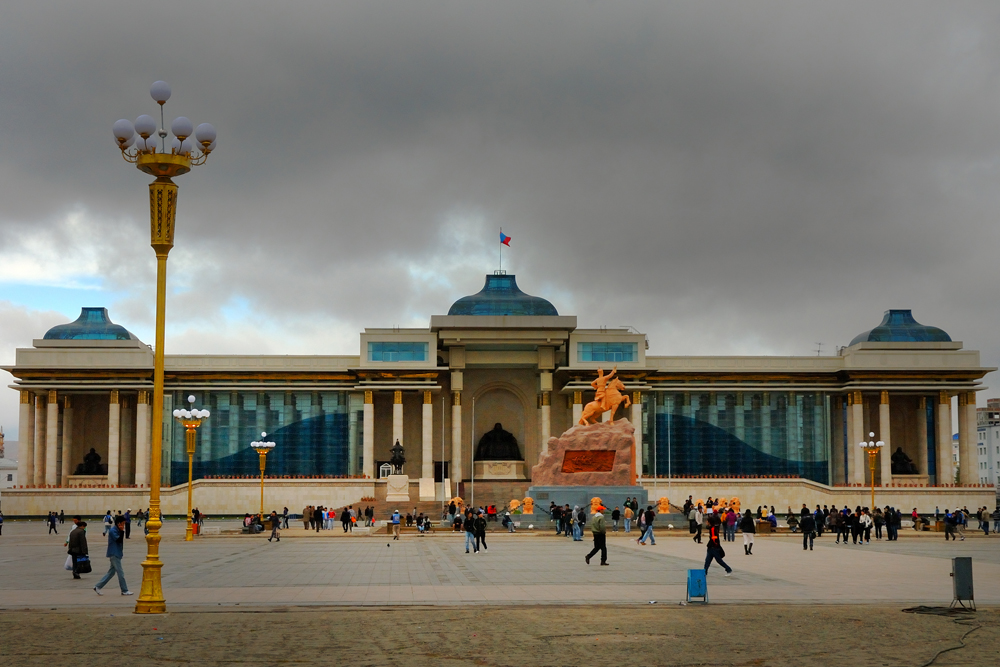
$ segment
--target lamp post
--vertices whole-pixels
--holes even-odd
[[[871,482],[871,504],[870,509],[873,513],[875,509],[875,479],[876,457],[885,443],[882,441],[871,440],[867,442],[863,441],[858,444],[868,453]],[[874,432],[870,432],[868,437],[874,438]]]
[[[136,602],[135,613],[166,613],[161,580],[162,563],[159,558],[160,527],[161,445],[163,410],[166,261],[173,244],[177,189],[171,178],[189,172],[193,165],[202,165],[216,146],[216,130],[206,122],[193,129],[191,121],[184,117],[175,118],[170,128],[174,137],[169,153],[166,147],[167,131],[165,127],[163,106],[170,97],[170,88],[164,81],[157,81],[150,87],[150,95],[160,107],[161,123],[158,131],[154,117],[142,114],[133,123],[125,119],[115,121],[113,134],[124,159],[156,179],[149,185],[150,199],[151,245],[156,255],[157,267],[155,343],[154,350],[154,387],[151,419],[153,426],[150,439],[150,493],[146,559],[142,562],[143,578],[140,593]],[[162,140],[159,152],[156,136]]]
[[[262,440],[251,442],[251,446],[259,455],[259,461],[261,477],[260,494],[260,515],[262,522],[264,515],[264,473],[266,465],[266,456],[277,444],[271,441],[265,441],[267,433],[262,431],[261,436]]]
[[[173,414],[174,418],[184,426],[186,431],[186,446],[188,458],[187,512],[187,519],[185,535],[185,541],[193,541],[192,509],[193,456],[196,448],[196,433],[203,420],[209,418],[211,411],[192,408],[196,398],[191,394],[188,398],[190,409],[174,409]]]

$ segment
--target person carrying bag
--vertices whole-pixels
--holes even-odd
[[[68,552],[67,569],[72,570],[74,579],[81,579],[80,574],[90,573],[92,570],[86,537],[86,522],[80,521],[69,535],[68,544]]]

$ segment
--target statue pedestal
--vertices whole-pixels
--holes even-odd
[[[485,480],[526,480],[525,467],[524,461],[477,461],[475,463],[475,478]]]
[[[893,484],[925,486],[929,486],[929,475],[921,475],[917,474],[909,475],[902,475],[892,474],[891,479]]]
[[[437,499],[436,489],[434,479],[435,478],[432,477],[428,478],[419,478],[419,501],[433,501]]]
[[[410,500],[409,493],[409,479],[407,475],[389,475],[386,479],[387,502],[407,502]]]
[[[108,475],[68,475],[66,486],[73,487],[107,486],[108,482]]]

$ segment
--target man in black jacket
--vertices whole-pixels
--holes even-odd
[[[80,574],[79,557],[89,555],[85,529],[87,525],[85,521],[79,521],[69,535],[68,553],[72,556],[73,570],[73,579],[81,579]]]
[[[806,550],[808,543],[808,549],[813,551],[813,546],[816,528],[816,521],[812,514],[807,513],[802,515],[799,524],[803,534],[803,550]]]

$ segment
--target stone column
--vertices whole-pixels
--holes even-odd
[[[851,414],[851,431],[848,442],[849,452],[849,460],[852,464],[852,472],[851,481],[855,484],[864,484],[866,480],[867,456],[864,450],[859,443],[868,440],[868,434],[864,430],[864,405],[862,391],[856,390],[849,393],[849,410]]]
[[[136,413],[136,446],[135,469],[135,484],[140,487],[149,486],[150,454],[150,412],[149,408],[150,394],[146,391],[139,391],[137,396]]]
[[[541,438],[540,447],[541,455],[545,455],[548,450],[548,441],[551,436],[551,392],[544,390],[541,394]]]
[[[635,430],[634,438],[635,442],[634,460],[636,475],[640,479],[643,475],[643,450],[642,415],[642,397],[640,391],[634,391],[632,395],[631,416],[631,421]]]
[[[737,438],[742,441],[746,441],[745,434],[745,409],[743,393],[738,391],[735,396],[734,417],[734,433]]]
[[[235,454],[241,449],[239,421],[241,409],[239,396],[239,392],[231,392],[229,402],[229,409],[228,413],[229,423],[229,454]],[[356,464],[352,460],[352,466]]]
[[[771,429],[771,398],[769,392],[762,393],[761,408],[761,450],[768,455],[772,454]]]
[[[573,422],[571,426],[577,425],[582,415],[583,406],[582,401],[583,391],[574,391],[573,395],[572,416]]]
[[[936,485],[954,484],[954,467],[952,456],[951,409],[951,399],[947,391],[939,391],[936,419],[937,430],[936,439],[937,461]]]
[[[884,442],[884,446],[879,454],[880,462],[881,485],[886,486],[891,483],[891,457],[893,450],[891,445],[890,422],[890,412],[889,391],[880,391],[879,420],[879,439]]]
[[[958,404],[960,484],[967,485],[980,483],[980,476],[978,470],[978,429],[976,417],[976,399],[975,392],[963,392],[958,395],[959,399]]]
[[[132,438],[133,432],[133,422],[131,401],[127,398],[121,398],[120,438],[120,484],[125,485],[130,485],[134,483]]]
[[[718,398],[719,394],[715,392],[708,394],[708,423],[713,426],[718,426]]]
[[[927,397],[921,396],[918,400],[917,431],[918,443],[918,447],[917,451],[918,455],[917,465],[919,474],[924,475],[928,475],[928,449],[927,416],[926,412],[927,402]]]
[[[109,401],[108,455],[108,485],[117,486],[120,482],[120,413],[119,394],[118,390],[111,390]]]
[[[421,477],[419,484],[421,501],[435,501],[433,449],[433,413],[432,392],[426,389],[423,393],[422,418],[422,444]]]
[[[372,390],[366,390],[364,394],[363,417],[362,460],[363,475],[367,478],[375,479],[374,458],[374,417],[373,394]]]
[[[462,424],[461,391],[452,391],[452,446],[450,472],[450,477],[454,484],[457,492],[457,486],[462,480],[464,475],[462,467]]]
[[[391,446],[398,442],[405,447],[406,444],[403,438],[403,414],[402,391],[396,389],[394,396],[392,418],[392,441]]]
[[[830,457],[831,483],[835,485],[844,484],[846,477],[844,454],[844,434],[845,428],[843,406],[843,398],[839,396],[832,396],[830,400],[831,408],[830,412],[831,430]]]
[[[62,425],[62,458],[59,484],[63,486],[68,485],[68,477],[73,473],[73,457],[72,453],[73,441],[73,410],[71,400],[69,396],[65,396],[63,400],[64,401]]]
[[[45,441],[45,475],[44,482],[46,486],[56,486],[58,482],[58,476],[59,470],[57,466],[58,450],[58,419],[59,413],[57,392],[51,389],[47,394]]]
[[[19,417],[19,439],[20,443],[17,476],[18,485],[29,486],[33,483],[34,453],[34,417],[32,393],[26,390],[20,390]]]
[[[35,404],[35,414],[34,441],[32,444],[34,452],[34,457],[31,484],[37,487],[44,485],[44,480],[46,429],[46,406],[47,396],[34,396]]]

